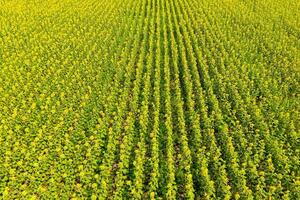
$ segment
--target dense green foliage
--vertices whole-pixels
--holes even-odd
[[[5,0],[0,2],[0,199],[213,199],[300,199],[300,126],[300,1],[293,0],[124,0]]]

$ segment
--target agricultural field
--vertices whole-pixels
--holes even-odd
[[[224,200],[239,199],[268,200],[283,199],[300,200],[300,1],[294,0],[76,0],[1,0],[0,5],[0,199],[6,200],[17,199],[79,199],[215,199]]]

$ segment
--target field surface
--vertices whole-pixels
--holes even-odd
[[[300,1],[295,0],[76,0],[4,0],[0,2],[0,199],[74,199],[217,199],[221,200],[240,199],[300,199],[300,15]]]

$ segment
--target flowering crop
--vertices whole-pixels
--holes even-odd
[[[300,20],[300,1],[215,0],[110,0],[106,1],[48,0],[43,1],[29,0],[3,0],[0,6],[0,199],[229,199],[300,199],[300,94]]]

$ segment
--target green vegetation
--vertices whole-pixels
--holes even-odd
[[[214,0],[88,0],[84,1],[74,0],[3,0],[0,4],[0,199],[195,199],[300,199],[300,1],[290,0]]]

